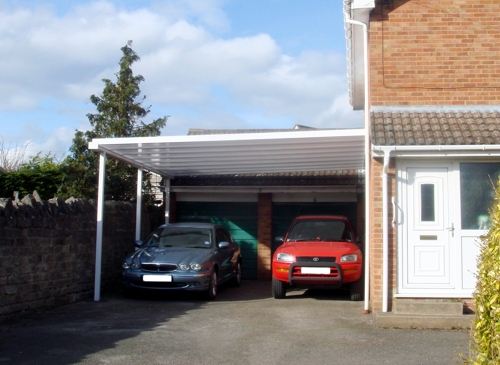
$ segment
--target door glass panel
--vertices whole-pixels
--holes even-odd
[[[497,184],[500,173],[500,163],[460,163],[460,183],[461,205],[461,219],[462,229],[488,229],[490,224],[489,215],[489,211],[494,198],[494,188]]]
[[[434,184],[421,184],[421,222],[431,222],[435,221],[435,188]]]

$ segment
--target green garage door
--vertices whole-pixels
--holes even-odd
[[[274,241],[274,237],[285,235],[288,228],[294,218],[300,215],[343,215],[348,217],[356,232],[357,216],[357,203],[353,202],[346,202],[342,203],[273,203],[273,243],[272,250],[273,254],[278,245]]]
[[[241,247],[243,260],[242,267],[242,279],[257,279],[257,203],[227,203],[205,202],[177,202],[177,213],[179,222],[206,222],[219,224],[229,230],[233,238]]]

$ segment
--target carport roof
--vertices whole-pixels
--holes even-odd
[[[89,143],[89,148],[113,157],[136,167],[170,177],[187,176],[274,173],[350,170],[364,170],[364,129],[329,129],[321,130],[234,134],[176,136],[114,138],[94,139]]]

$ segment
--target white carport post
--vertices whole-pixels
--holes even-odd
[[[143,169],[139,167],[137,177],[137,195],[136,199],[137,203],[136,210],[136,232],[135,239],[136,241],[140,240],[141,229],[142,207],[142,187]]]
[[[170,208],[170,178],[166,178],[164,181],[165,189],[165,224],[168,224],[169,222]]]
[[[95,272],[95,278],[94,301],[100,301],[101,279],[102,248],[103,228],[103,220],[104,198],[104,186],[105,168],[106,154],[102,151],[99,156],[99,164],[98,187],[97,212],[96,242]]]

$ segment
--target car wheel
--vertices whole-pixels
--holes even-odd
[[[273,276],[272,281],[272,293],[274,298],[277,299],[282,299],[286,297],[286,283],[276,279]]]
[[[209,300],[213,300],[216,298],[217,292],[217,274],[215,270],[215,268],[211,273],[210,279],[208,293],[207,291],[207,296]]]
[[[362,281],[361,279],[356,282],[351,283],[350,288],[350,297],[351,301],[361,301],[363,298],[363,288]]]
[[[232,280],[231,284],[236,287],[242,286],[241,285],[241,263],[239,262],[238,261],[236,269],[236,273]]]

